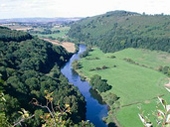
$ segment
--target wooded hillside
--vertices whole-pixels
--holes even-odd
[[[159,15],[150,15],[142,14],[142,15],[137,13],[124,11],[112,11],[114,12],[109,12],[105,14],[86,18],[72,24],[71,28],[68,34],[69,36],[73,38],[78,39],[78,41],[82,41],[90,45],[94,45],[100,47],[101,50],[105,52],[113,52],[130,47],[139,48],[145,48],[153,50],[160,50],[168,52],[170,52],[170,46],[169,44],[170,40],[169,35],[170,37],[170,16],[161,14]]]
[[[36,127],[40,126],[45,122],[39,117],[48,111],[45,110],[30,103],[33,98],[36,98],[41,105],[46,105],[46,101],[45,96],[46,95],[45,91],[49,93],[53,92],[53,101],[55,106],[62,106],[66,104],[70,106],[72,112],[64,119],[70,119],[72,125],[76,124],[85,118],[85,102],[84,98],[73,85],[69,84],[66,78],[61,74],[60,69],[63,64],[72,56],[65,49],[60,46],[55,46],[48,42],[41,40],[26,33],[19,31],[13,31],[4,27],[0,27],[0,92],[4,92],[6,101],[5,107],[0,103],[0,113],[4,112],[7,118],[9,123],[15,123],[21,115],[17,112],[23,108],[31,113],[29,114],[36,114],[33,118],[20,123],[24,126]]]

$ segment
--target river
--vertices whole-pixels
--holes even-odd
[[[79,53],[80,54],[86,50],[86,46],[84,45],[79,45],[79,51],[73,55],[63,68],[62,67],[61,71],[66,77],[70,83],[76,86],[85,98],[86,102],[86,120],[88,120],[94,124],[95,126],[96,127],[107,127],[106,122],[105,124],[102,120],[102,118],[107,116],[108,110],[108,109],[107,105],[99,103],[101,101],[96,100],[92,95],[90,91],[90,90],[91,87],[87,81],[82,81],[79,75],[72,70],[72,66],[71,65],[73,61],[80,59],[79,57]]]

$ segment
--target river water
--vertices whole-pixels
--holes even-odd
[[[107,127],[107,126],[102,120],[102,118],[107,116],[108,109],[107,105],[101,103],[93,97],[90,91],[91,91],[90,89],[91,87],[87,81],[82,81],[79,75],[72,70],[72,66],[71,65],[73,61],[80,59],[79,57],[79,53],[80,54],[86,50],[86,46],[84,45],[79,45],[79,51],[73,55],[63,68],[61,70],[62,74],[66,76],[70,83],[76,86],[85,98],[86,102],[86,120],[88,120],[94,124],[95,126],[96,127]]]

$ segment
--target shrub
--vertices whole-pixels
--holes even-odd
[[[106,91],[111,89],[111,85],[110,85],[106,82],[108,81],[100,78],[102,77],[98,75],[94,75],[91,79],[90,82],[92,86],[93,89],[96,89],[100,92],[106,92]]]
[[[168,104],[167,104],[166,100],[162,99],[164,98],[158,97],[159,103],[160,104],[161,104],[163,108],[158,108],[155,110],[157,111],[152,114],[155,116],[156,116],[156,120],[157,126],[166,127],[170,127],[170,105]],[[138,114],[138,115],[144,126],[145,127],[152,127],[154,122],[150,122],[152,121],[148,118],[149,117],[145,115],[142,113],[144,112]],[[170,93],[170,89],[169,88],[165,88],[169,91]]]

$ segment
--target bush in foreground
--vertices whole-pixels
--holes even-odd
[[[156,116],[156,121],[157,127],[170,127],[170,104],[167,104],[166,100],[162,99],[164,98],[158,97],[159,102],[162,106],[161,108],[157,108],[156,110],[157,111],[152,114],[155,116]],[[143,114],[144,113],[139,113],[138,115],[144,126],[145,127],[153,127],[154,120],[153,122],[148,118],[149,117]],[[170,89],[166,87],[166,88],[170,93]]]

